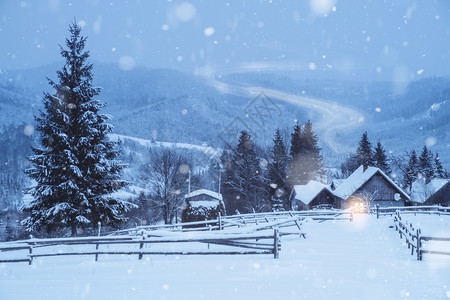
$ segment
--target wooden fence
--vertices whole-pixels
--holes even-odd
[[[336,220],[354,220],[351,211],[324,210],[322,211],[298,211],[246,214],[230,216],[220,216],[215,220],[165,225],[140,226],[135,228],[116,231],[106,236],[71,238],[45,239],[33,239],[0,245],[0,255],[13,251],[23,251],[22,257],[9,259],[0,257],[0,262],[27,262],[32,263],[33,259],[40,257],[76,255],[94,255],[97,262],[99,255],[137,255],[140,260],[145,255],[207,255],[230,254],[273,254],[274,258],[278,258],[281,247],[280,236],[294,234],[305,237],[305,233],[301,232],[301,225],[306,218],[319,221]],[[234,247],[234,250],[208,251],[146,251],[143,245],[152,244],[190,243],[194,242],[202,243],[211,244]],[[92,246],[93,250],[86,250],[61,252],[43,251],[41,250],[63,245]],[[279,232],[280,228],[295,227],[299,230],[295,232]],[[137,246],[133,249],[121,249],[115,245],[133,245]],[[115,250],[102,250],[106,245],[115,247]],[[184,231],[191,231],[189,237],[183,234]],[[195,237],[191,236],[197,231],[201,231]],[[273,234],[267,234],[268,230],[273,230]],[[235,250],[236,248],[245,250]]]
[[[427,206],[415,206],[385,207],[381,207],[378,205],[371,207],[371,213],[376,214],[378,219],[380,215],[381,216],[386,215],[394,216],[398,210],[404,214],[415,214],[413,215],[422,214],[429,214],[446,215],[450,215],[450,207],[444,207],[439,205]]]
[[[407,224],[408,223],[403,222],[399,211],[398,210],[394,216],[394,223],[395,229],[399,234],[401,240],[404,236],[409,249],[411,249],[411,255],[416,254],[417,260],[422,260],[424,254],[428,254],[449,255],[450,257],[450,252],[431,250],[423,248],[423,242],[428,241],[448,242],[450,248],[450,238],[435,237],[427,236],[422,236],[420,228],[415,229],[411,223]]]
[[[272,212],[234,215],[228,216],[221,216],[214,220],[201,221],[184,223],[141,226],[134,228],[115,231],[107,233],[116,235],[125,234],[136,234],[143,230],[147,231],[156,230],[187,231],[204,231],[223,230],[233,228],[240,228],[248,226],[260,226],[266,223],[271,229],[275,226],[283,227],[292,225],[285,222],[285,219],[295,223],[300,231],[300,223],[307,218],[318,221],[337,220],[353,220],[353,215],[351,211],[335,210],[319,210],[317,211],[294,211]]]
[[[183,234],[155,237],[151,237],[144,235],[138,238],[134,236],[127,237],[123,236],[105,237],[71,238],[49,239],[33,239],[19,242],[15,245],[8,245],[0,247],[0,253],[23,250],[28,250],[28,254],[24,257],[8,259],[0,259],[0,263],[5,262],[28,262],[30,265],[35,258],[55,256],[67,256],[90,255],[95,256],[95,261],[98,260],[99,255],[137,255],[138,259],[142,259],[144,255],[209,255],[244,254],[273,254],[275,259],[278,259],[281,248],[280,236],[293,233],[280,233],[279,229],[275,228],[272,233],[266,233],[260,232],[249,234],[210,234],[202,233],[201,235],[185,237]],[[209,244],[228,246],[235,248],[249,249],[247,250],[241,250],[199,251],[195,250],[185,251],[149,251],[144,248],[144,245],[151,244],[170,244],[173,243],[201,243],[208,244],[208,249],[210,248]],[[58,251],[44,251],[40,250],[39,253],[32,251],[37,248],[49,248],[62,245],[74,245],[83,246],[87,248],[95,246],[95,250],[89,250],[71,251],[63,252],[59,247]],[[137,245],[132,249],[121,249],[117,246],[115,250],[106,250],[100,249],[100,246],[115,246],[117,245]]]

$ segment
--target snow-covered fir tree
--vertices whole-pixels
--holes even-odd
[[[428,149],[426,145],[425,145],[419,157],[418,164],[419,167],[418,172],[427,180],[431,180],[434,176],[434,158],[432,152]]]
[[[447,176],[447,175],[439,156],[437,152],[436,151],[434,158],[434,165],[435,171],[434,169],[434,174],[436,178],[446,178]]]
[[[35,155],[29,157],[32,167],[25,172],[38,183],[30,191],[34,199],[25,209],[30,214],[23,222],[29,231],[44,230],[48,233],[61,229],[70,228],[72,235],[76,235],[78,229],[89,227],[96,228],[98,221],[107,226],[116,226],[124,219],[123,214],[131,205],[110,195],[127,183],[121,179],[120,172],[125,166],[116,159],[118,152],[117,143],[107,140],[107,135],[114,128],[105,122],[110,117],[99,112],[106,105],[95,98],[102,90],[92,85],[92,64],[88,63],[89,52],[84,50],[86,39],[80,35],[81,29],[75,22],[69,26],[70,37],[66,39],[66,50],[62,46],[60,52],[65,61],[63,68],[56,73],[60,82],[48,81],[55,91],[51,94],[44,93],[43,102],[44,108],[36,119],[37,125],[36,129],[40,134],[41,145],[32,149]]]
[[[313,131],[312,124],[309,120],[305,123],[302,133],[302,138],[304,146],[302,154],[305,158],[303,164],[303,174],[302,179],[304,182],[308,182],[311,180],[317,180],[321,181],[322,178],[325,174],[323,163],[323,159],[321,153],[320,154],[321,149],[318,145],[319,140],[317,134]]]
[[[367,132],[364,132],[359,143],[356,153],[357,160],[359,165],[373,166],[375,165],[374,154],[371,143],[369,141]]]
[[[290,206],[288,202],[289,196],[288,186],[286,181],[288,161],[288,156],[286,152],[286,148],[282,139],[279,129],[277,129],[273,141],[273,146],[271,150],[270,157],[268,165],[268,170],[269,192],[271,204],[272,211],[290,210]]]
[[[224,195],[229,196],[235,199],[227,199],[227,202],[233,203],[236,211],[248,213],[266,211],[270,208],[267,200],[265,187],[266,181],[262,175],[260,160],[256,147],[251,137],[246,131],[242,131],[238,145],[232,151],[231,160],[227,166],[228,169],[224,177],[226,186],[228,190]]]
[[[409,156],[408,164],[406,166],[403,170],[403,175],[402,184],[403,188],[409,192],[411,192],[412,187],[412,183],[418,178],[418,170],[419,172],[418,159],[415,150],[412,150]]]
[[[291,134],[291,140],[289,154],[291,158],[295,157],[301,152],[303,148],[302,135],[301,127],[297,121],[296,123]]]
[[[291,159],[288,178],[291,185],[300,184],[305,184],[312,180],[322,180],[322,178],[325,173],[323,169],[323,160],[320,153],[321,149],[318,145],[318,138],[312,128],[312,123],[309,121],[304,124],[302,131],[298,128],[298,124],[294,127],[294,131],[292,134],[290,157]]]
[[[380,140],[378,140],[377,145],[375,149],[374,154],[375,166],[384,172],[385,174],[390,175],[392,172],[388,162],[388,158],[384,149],[382,145],[381,144]]]
[[[297,121],[294,126],[293,131],[291,134],[291,138],[289,152],[289,164],[288,181],[290,186],[300,183],[301,173],[302,171],[300,167],[298,162],[300,157],[300,153],[303,151],[304,145],[302,139],[302,132],[301,127]]]

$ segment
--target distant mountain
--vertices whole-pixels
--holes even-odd
[[[319,135],[326,161],[334,165],[350,150],[355,149],[362,132],[367,130],[373,144],[379,138],[386,149],[398,155],[414,148],[418,151],[427,142],[433,152],[438,151],[445,166],[450,166],[449,136],[450,126],[450,78],[428,78],[402,85],[388,82],[361,82],[304,80],[296,79],[289,74],[269,73],[250,73],[217,75],[213,77],[202,77],[164,69],[134,69],[130,71],[122,71],[114,65],[94,65],[94,84],[104,87],[99,99],[108,103],[105,111],[113,116],[112,123],[115,127],[114,133],[139,138],[169,142],[187,143],[223,147],[223,141],[234,141],[239,130],[249,130],[262,145],[269,145],[277,127],[290,130],[296,119],[303,123],[310,118]],[[0,127],[12,124],[33,123],[33,116],[41,105],[42,92],[50,89],[46,81],[46,76],[56,80],[56,72],[61,65],[52,65],[46,67],[0,74]],[[340,115],[339,124],[334,124],[330,117],[338,119]],[[342,144],[342,152],[337,150]]]

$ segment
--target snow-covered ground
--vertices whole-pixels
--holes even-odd
[[[94,262],[92,257],[51,257],[35,259],[30,267],[27,263],[0,264],[0,299],[235,299],[446,299],[450,298],[450,257],[425,255],[423,261],[416,261],[393,228],[388,227],[393,224],[391,217],[384,217],[378,220],[373,216],[355,215],[354,222],[342,221],[332,221],[305,224],[302,231],[307,233],[306,239],[295,236],[282,236],[282,250],[277,261],[271,255],[237,256],[147,256],[140,262],[136,257],[100,256],[99,262]],[[417,216],[409,215],[407,219],[422,228],[422,232],[449,232],[450,216]]]

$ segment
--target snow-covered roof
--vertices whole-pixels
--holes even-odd
[[[205,189],[200,189],[198,190],[192,191],[192,192],[185,195],[185,199],[186,199],[200,195],[206,195],[219,200],[222,201],[223,199],[221,194]]]
[[[383,177],[400,193],[407,199],[411,198],[390,178],[383,172],[379,168],[373,167],[368,167],[364,172],[363,166],[360,166],[357,170],[352,173],[348,178],[339,185],[333,193],[337,196],[343,199],[347,199],[357,190],[369,180],[377,173]]]
[[[307,205],[324,189],[325,189],[329,190],[328,187],[319,182],[311,180],[305,185],[294,185],[295,197],[295,199],[300,201],[306,205]]]
[[[216,206],[220,205],[220,201],[218,200],[202,200],[198,201],[194,201],[190,202],[191,207],[196,208],[200,207],[211,208],[218,207]]]
[[[427,185],[424,178],[420,178],[418,179],[412,183],[411,194],[411,200],[418,203],[423,203],[430,197],[448,183],[450,181],[447,179],[432,179]]]
[[[429,193],[429,197],[438,191],[448,183],[450,181],[447,179],[432,179],[427,185],[427,190]]]

